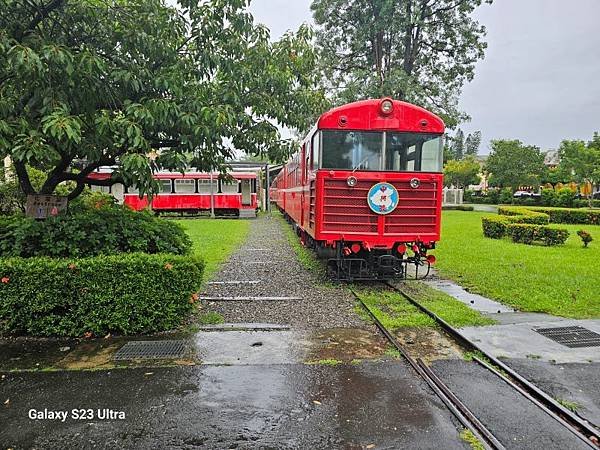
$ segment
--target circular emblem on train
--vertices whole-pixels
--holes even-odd
[[[372,186],[369,191],[367,197],[367,201],[369,206],[372,211],[378,214],[385,215],[394,211],[398,204],[399,198],[398,191],[391,183],[381,182]]]

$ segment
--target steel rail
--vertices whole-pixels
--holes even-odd
[[[378,328],[387,339],[402,355],[409,363],[419,376],[421,376],[434,392],[454,415],[464,427],[470,430],[480,442],[482,442],[486,449],[501,450],[506,449],[497,439],[476,417],[450,390],[438,377],[430,375],[434,373],[420,360],[415,360],[381,322],[375,315],[369,307],[355,291],[351,289],[352,293],[371,318]]]
[[[491,371],[533,403],[535,404],[560,423],[580,439],[593,448],[600,448],[600,431],[596,427],[566,408],[516,371],[483,349],[441,318],[400,289],[387,281],[385,284],[400,294],[408,301],[433,319],[449,334],[468,348],[476,350],[492,363],[483,365]],[[505,377],[498,368],[508,374],[510,378]],[[479,358],[475,358],[477,362],[482,363]]]

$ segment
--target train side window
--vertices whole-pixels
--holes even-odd
[[[221,181],[221,189],[223,194],[235,194],[239,192],[239,181],[235,179],[236,180],[230,181]]]
[[[160,179],[159,182],[160,189],[159,192],[161,194],[168,194],[173,193],[172,179]]]
[[[317,131],[313,136],[312,141],[312,163],[311,167],[313,171],[319,169],[320,159],[320,132]]]
[[[211,192],[211,180],[209,179],[199,179],[198,182],[198,193],[203,194],[210,194]],[[217,184],[217,180],[213,178],[212,183],[212,191],[213,193],[217,193],[218,186]]]
[[[304,161],[303,160],[304,165],[303,176],[305,182],[308,178],[308,173],[310,169],[310,162],[311,148],[311,143],[310,141],[305,144]]]
[[[191,179],[176,179],[175,182],[175,192],[178,193],[194,193],[195,191],[195,180]]]
[[[125,190],[127,194],[139,194],[139,189],[135,185],[133,186],[126,186]]]

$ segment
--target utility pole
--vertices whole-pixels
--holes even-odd
[[[214,204],[214,188],[213,177],[213,173],[211,170],[210,175],[210,194],[211,192],[210,199],[211,213],[210,217],[215,219]]]

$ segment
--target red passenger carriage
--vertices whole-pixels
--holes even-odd
[[[177,173],[173,172],[160,172],[153,175],[159,183],[160,191],[151,200],[146,196],[140,197],[136,187],[112,187],[110,192],[125,204],[136,210],[151,208],[155,213],[168,212],[178,212],[197,213],[214,209],[216,214],[225,215],[245,215],[244,212],[254,212],[258,208],[257,189],[258,177],[256,173],[246,172],[230,172],[228,180],[221,179],[218,174],[212,174],[196,172]],[[111,177],[113,171],[93,172],[89,177],[99,179],[107,179]]]
[[[442,199],[442,168],[444,123],[440,118],[418,106],[387,99],[356,102],[333,109],[323,114],[305,139],[299,152],[294,155],[274,180],[271,191],[276,204],[294,224],[304,243],[315,248],[320,255],[329,257],[329,265],[339,279],[388,279],[406,275],[408,264],[429,266],[435,258],[426,254],[440,238],[440,222]]]

